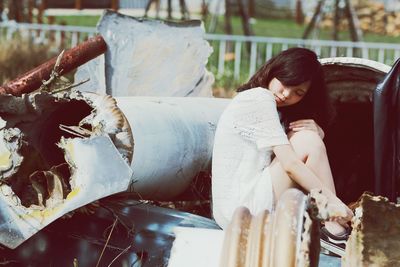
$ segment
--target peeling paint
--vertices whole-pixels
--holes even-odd
[[[55,219],[72,210],[105,196],[127,190],[132,172],[129,166],[133,151],[133,142],[126,119],[116,106],[113,97],[90,94],[82,94],[76,91],[58,94],[42,93],[34,93],[20,97],[6,96],[0,97],[1,117],[6,122],[0,133],[1,167],[0,222],[0,243],[11,248],[15,247]],[[78,136],[72,131],[67,132],[59,125],[64,125],[69,129],[80,129],[88,135],[84,138]],[[120,140],[121,137],[129,140]]]

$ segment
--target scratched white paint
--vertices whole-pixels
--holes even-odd
[[[206,68],[208,58],[212,52],[212,48],[204,38],[205,32],[202,24],[198,21],[183,23],[168,24],[160,21],[148,20],[141,21],[137,19],[110,11],[106,11],[96,27],[107,43],[107,52],[105,53],[104,72],[101,57],[83,66],[78,71],[76,79],[83,80],[88,76],[93,77],[92,81],[82,86],[81,90],[93,91],[96,87],[101,91],[104,86],[102,83],[104,79],[107,94],[115,96],[212,96],[211,86],[214,81],[214,77]]]
[[[135,145],[131,167],[133,171],[134,190],[144,198],[157,199],[170,199],[186,189],[196,174],[210,167],[213,143],[216,126],[221,113],[230,101],[229,99],[203,98],[153,97],[116,97],[117,105],[125,115],[131,128]]]

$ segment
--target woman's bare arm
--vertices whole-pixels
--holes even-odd
[[[336,197],[328,188],[326,188],[313,172],[299,159],[297,155],[294,151],[291,145],[281,145],[273,147],[274,153],[281,164],[282,168],[286,171],[290,178],[308,192],[313,189],[322,189],[329,199],[333,195]]]
[[[344,222],[350,220],[352,216],[352,213],[347,207],[330,189],[325,186],[312,170],[308,168],[305,164],[297,155],[293,149],[291,145],[279,145],[272,148],[275,154],[282,167],[293,181],[299,185],[305,190],[309,192],[313,189],[323,190],[321,191],[328,199],[330,205],[337,205],[338,213],[344,214],[343,215]]]

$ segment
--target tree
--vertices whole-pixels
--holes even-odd
[[[231,34],[233,33],[232,29],[231,18],[232,13],[231,6],[231,0],[225,0],[225,15],[224,19],[225,23],[225,33],[230,35]]]
[[[0,0],[0,23],[2,20],[2,15],[4,8],[4,1],[2,0]]]
[[[240,17],[241,15],[242,21],[243,31],[246,36],[250,36],[254,34],[253,33],[251,26],[249,22],[249,16],[248,11],[245,7],[243,0],[237,0],[238,5],[239,9]]]
[[[11,20],[15,20],[17,22],[23,22],[23,5],[22,0],[15,0],[11,1],[8,1],[9,15],[9,17]]]
[[[190,18],[190,14],[188,10],[186,5],[185,0],[179,0],[180,9],[181,13],[181,19],[184,20],[188,19]],[[159,16],[160,4],[160,0],[149,0],[146,6],[145,11],[144,17],[147,17],[148,15],[148,11],[149,11],[152,4],[154,3],[156,6],[156,15],[157,19]],[[172,2],[171,0],[167,0],[167,17],[168,19],[172,19]]]
[[[255,0],[248,0],[248,7],[249,5],[248,12],[250,17],[253,18],[255,15]]]
[[[302,25],[304,22],[304,14],[302,8],[302,0],[296,0],[296,11],[295,15],[296,21],[297,24]]]
[[[352,42],[357,42],[362,40],[362,33],[360,29],[358,19],[349,0],[344,0],[345,5],[344,6],[344,13],[348,22],[349,29],[351,36]],[[319,19],[323,14],[323,10],[322,8],[326,0],[318,0],[316,8],[312,18],[310,22],[307,26],[305,30],[303,35],[303,39],[306,39],[314,28],[317,26]],[[334,5],[334,19],[333,32],[332,36],[334,40],[338,40],[338,27],[340,20],[340,15],[339,0],[335,0]]]
[[[243,2],[243,0],[225,0],[225,15],[224,17],[225,25],[224,29],[226,34],[233,34],[231,19],[232,20],[233,7],[237,7],[240,16],[242,20],[243,33],[246,35],[253,35],[253,31],[250,24],[249,19],[250,19],[249,12],[251,3],[254,4],[253,0],[250,0]],[[219,10],[215,10],[214,14],[211,20],[209,32],[214,32],[218,23],[218,14],[217,16]],[[221,8],[219,4],[215,6],[217,9]]]

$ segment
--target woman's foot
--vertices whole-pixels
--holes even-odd
[[[348,238],[350,233],[350,229],[348,228],[344,228],[343,226],[339,225],[339,227],[333,226],[335,225],[329,225],[334,223],[332,222],[327,222],[326,224],[328,223],[330,229],[333,229],[334,233],[333,233],[329,230],[327,225],[321,228],[321,247],[328,251],[329,256],[330,255],[337,256],[343,256],[347,241]]]
[[[337,222],[333,221],[328,221],[324,223],[325,227],[324,228],[331,234],[337,236],[341,236],[349,231],[346,230],[349,228],[342,225]]]

